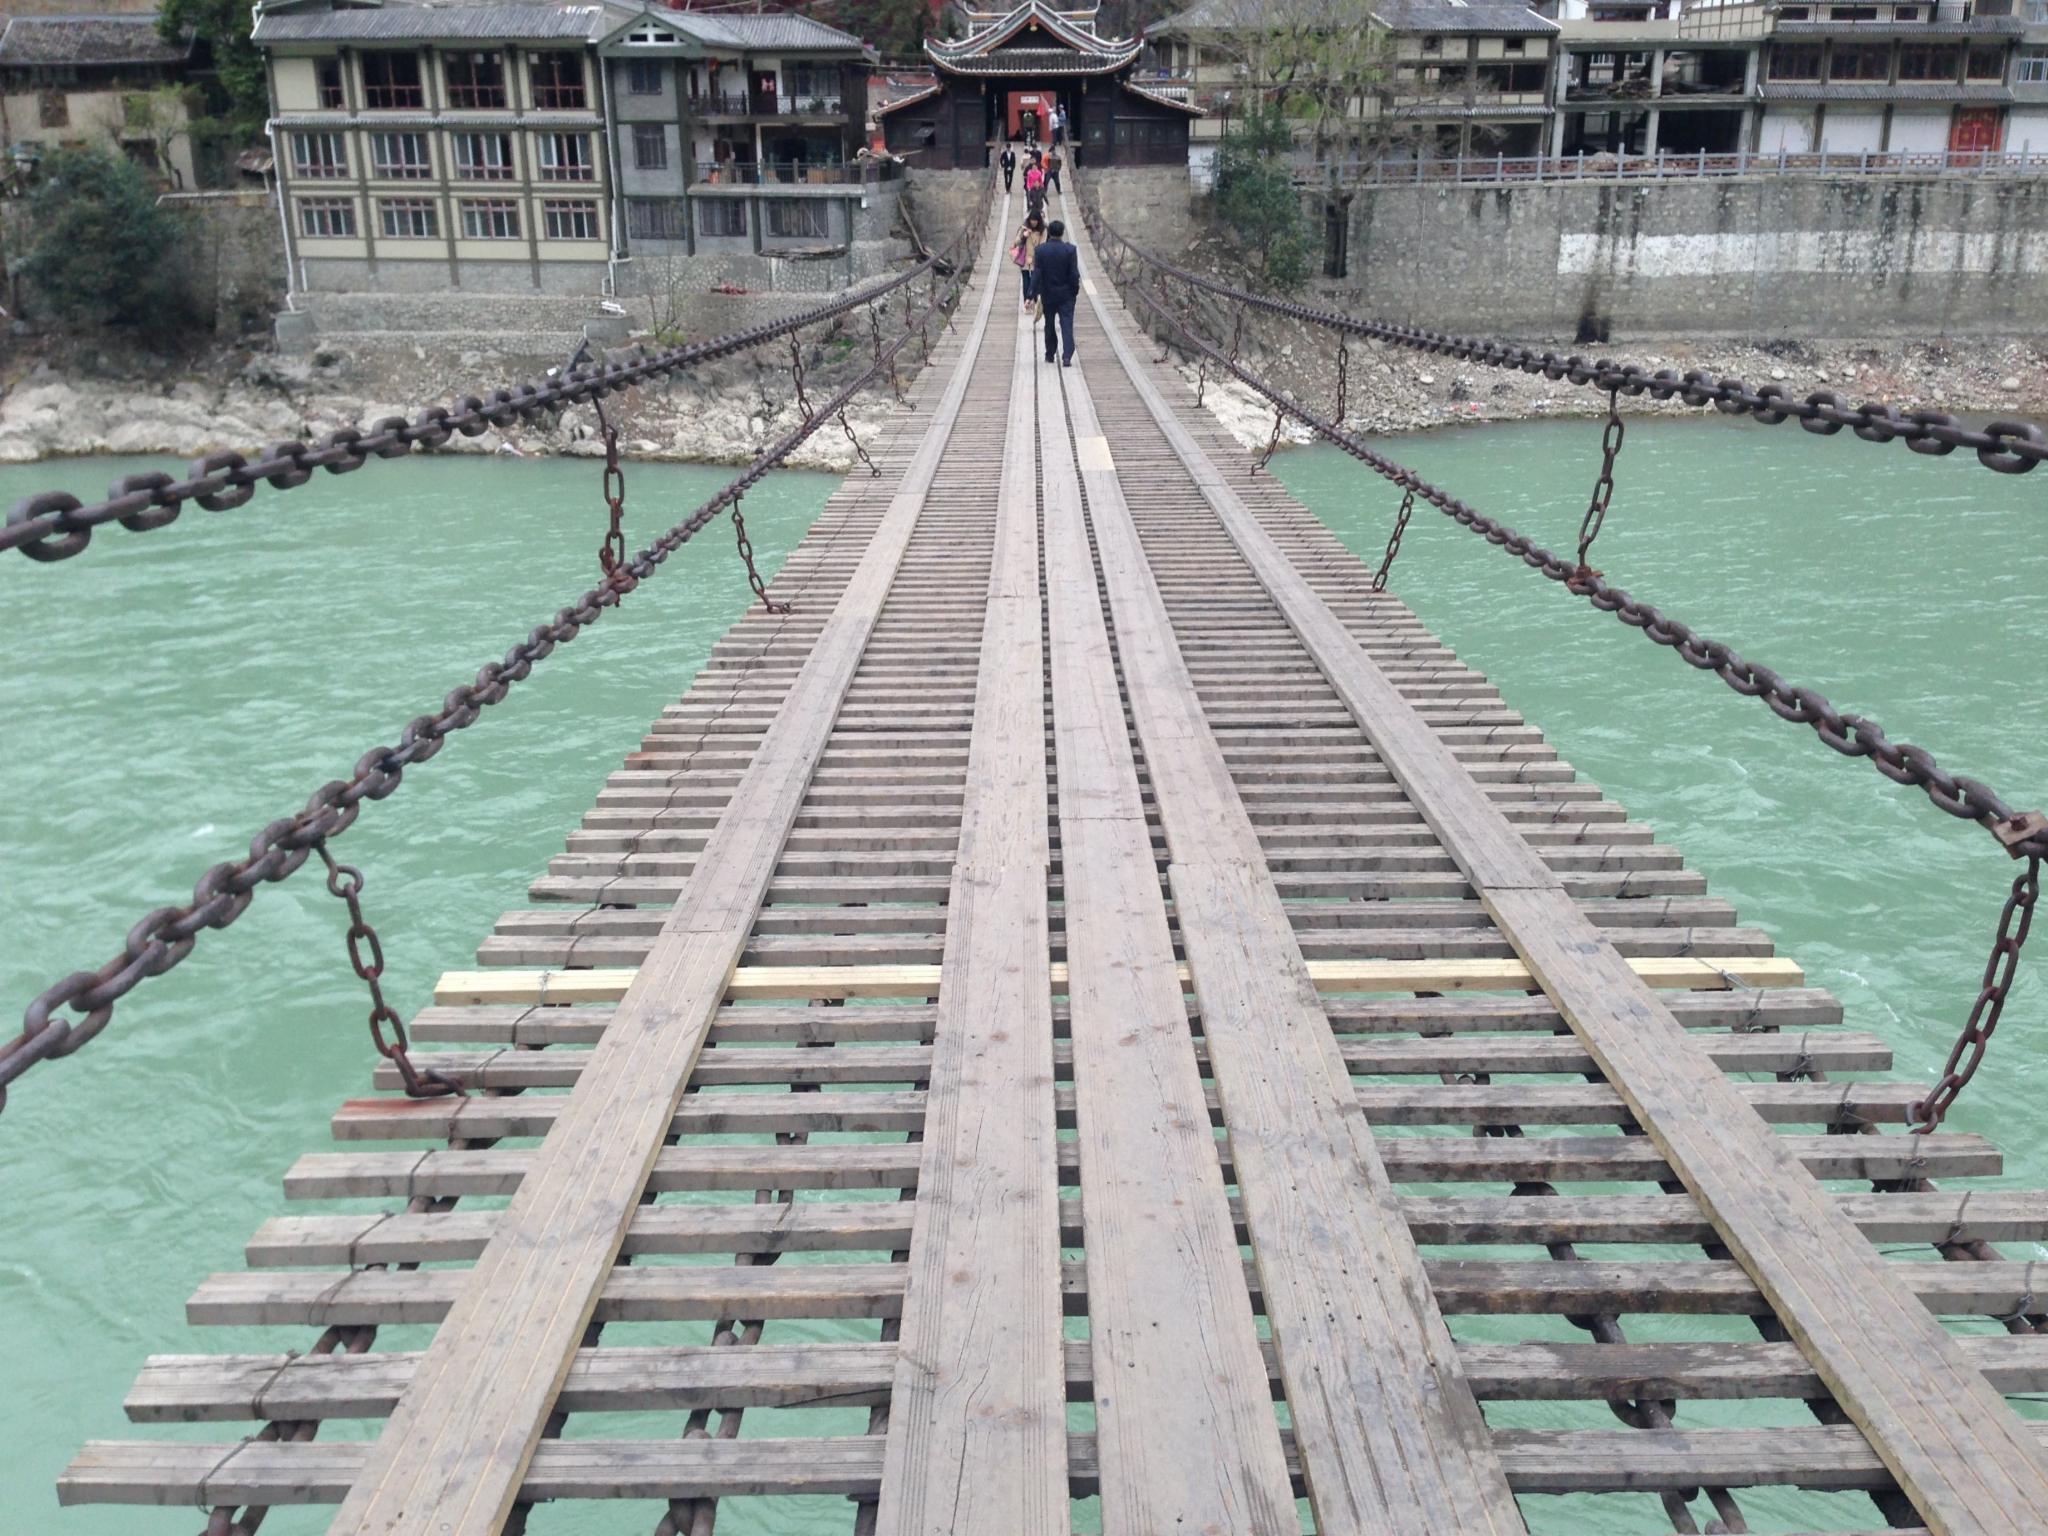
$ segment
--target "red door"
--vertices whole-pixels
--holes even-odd
[[[1951,128],[1950,149],[1953,153],[1996,153],[2002,145],[2003,111],[1999,108],[1979,108],[1956,108]]]

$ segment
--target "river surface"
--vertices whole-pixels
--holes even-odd
[[[6,1020],[56,974],[100,962],[148,905],[186,900],[193,877],[380,743],[590,583],[601,512],[593,465],[463,459],[380,465],[146,535],[102,530],[84,557],[53,566],[1,565],[0,994]],[[147,1353],[304,1348],[310,1329],[188,1329],[182,1303],[207,1273],[240,1268],[240,1243],[284,1206],[278,1179],[301,1153],[329,1148],[328,1114],[366,1081],[362,991],[343,963],[339,905],[305,875],[272,889],[176,972],[141,988],[98,1041],[20,1082],[0,1132],[0,1536],[195,1531],[193,1513],[54,1509],[53,1479],[82,1440],[130,1434],[119,1403]],[[1931,1078],[1974,987],[2010,868],[1989,841],[1585,604],[1424,505],[1408,533],[1393,585],[1581,770],[1684,850],[1692,866],[1897,1050],[1900,1075]],[[1999,477],[1955,459],[1741,423],[1656,421],[1631,425],[1596,563],[1634,592],[2031,805],[2048,803],[2041,719],[2048,655],[2048,477]],[[661,706],[679,695],[746,595],[728,530],[719,523],[365,816],[340,848],[367,872],[366,909],[383,932],[393,1000],[408,1015],[523,893]],[[1595,467],[1597,423],[1519,424],[1400,439],[1392,451],[1461,496],[1560,550],[1570,550]],[[2020,982],[1990,1062],[1949,1121],[2004,1144],[2008,1183],[2048,1187],[2048,1131],[2038,1110],[2048,1013],[2047,948]],[[1332,449],[1284,453],[1275,469],[1358,552],[1376,560],[1397,500],[1387,486]],[[748,523],[765,570],[776,566],[830,493],[830,478],[785,473],[747,499]],[[627,529],[636,547],[724,481],[724,470],[630,466]],[[1607,1536],[1667,1527],[1648,1500],[1530,1501],[1533,1529]],[[739,1500],[723,1511],[720,1532],[810,1535],[847,1529],[844,1501]],[[1876,1524],[1863,1501],[1749,1493],[1742,1503],[1761,1532]],[[92,494],[137,462],[0,467],[0,506],[49,485]],[[655,1509],[608,1521],[586,1506],[538,1511],[534,1533],[652,1528]],[[1681,1425],[1801,1423],[1801,1412],[1708,1403],[1681,1407]],[[748,1433],[861,1432],[865,1412],[748,1418]],[[1558,1408],[1499,1411],[1502,1424],[1600,1423]],[[572,1434],[674,1432],[643,1421],[589,1416]],[[324,1529],[319,1512],[280,1510],[264,1528],[278,1536]],[[1464,1320],[1463,1337],[1532,1336],[1506,1320]],[[1744,1336],[1701,1328],[1631,1324],[1632,1336]],[[222,1425],[142,1432],[227,1439]],[[389,1330],[379,1345],[416,1345],[424,1330]]]

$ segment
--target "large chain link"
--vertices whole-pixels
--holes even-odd
[[[1795,420],[1808,432],[1832,436],[1846,428],[1864,442],[1902,441],[1916,453],[1942,457],[1960,448],[1973,450],[1979,464],[2004,474],[2026,473],[2048,457],[2048,434],[2033,423],[2001,420],[1973,429],[1951,413],[1873,403],[1852,405],[1836,391],[1818,390],[1797,399],[1779,384],[1765,384],[1753,390],[1738,378],[1723,379],[1701,370],[1648,370],[1637,364],[1567,355],[1496,340],[1469,338],[1418,327],[1354,317],[1260,294],[1189,272],[1130,242],[1084,202],[1084,214],[1098,239],[1129,251],[1137,260],[1239,305],[1239,333],[1245,307],[1419,351],[1607,391],[1713,407],[1728,415],[1747,415],[1767,426]],[[1235,336],[1230,351],[1233,362],[1239,353]]]
[[[594,403],[605,449],[605,461],[602,479],[602,494],[608,509],[608,527],[599,549],[599,564],[602,575],[609,579],[626,561],[626,544],[623,528],[623,507],[625,492],[625,480],[619,452],[617,429],[607,418],[601,403]]]
[[[2039,894],[2041,855],[2034,854],[2013,882],[2002,911],[1977,995],[1934,1088],[1926,1098],[1914,1105],[1909,1117],[1914,1133],[1929,1134],[1939,1127],[1953,1103],[1980,1066],[2006,1003],[2028,934]]]
[[[27,1006],[20,1035],[0,1047],[0,1109],[5,1109],[7,1086],[39,1061],[71,1055],[105,1029],[117,1003],[145,979],[171,970],[190,954],[201,931],[228,927],[246,910],[259,886],[288,879],[319,848],[354,824],[365,801],[382,800],[397,789],[407,768],[431,759],[454,732],[472,724],[553,651],[596,620],[766,475],[860,392],[891,368],[909,333],[884,348],[882,358],[845,386],[813,417],[764,450],[739,477],[507,652],[478,671],[474,680],[449,692],[439,712],[419,715],[406,726],[395,746],[374,747],[359,760],[351,777],[320,786],[299,813],[273,821],[251,840],[249,856],[215,865],[199,878],[189,904],[155,908],[131,927],[121,950],[96,970],[73,972],[44,990]],[[963,287],[972,265],[963,264],[949,282],[942,304]]]
[[[1614,466],[1625,437],[1625,428],[1618,411],[1618,394],[1610,393],[1608,413],[1602,436],[1602,464],[1580,527],[1577,548],[1577,564],[1570,585],[1578,592],[1588,580],[1602,573],[1591,570],[1587,556],[1604,523],[1614,490]]]
[[[1414,489],[1410,488],[1405,491],[1380,564],[1372,579],[1370,590],[1375,596],[1385,591],[1391,569],[1400,551],[1402,540],[1411,518],[1415,497]]]
[[[285,490],[306,484],[318,468],[340,475],[363,467],[372,458],[403,458],[415,447],[436,450],[458,434],[472,437],[549,414],[750,349],[842,316],[922,278],[956,274],[950,253],[969,240],[976,226],[967,226],[940,252],[929,255],[905,272],[782,320],[652,354],[642,351],[628,359],[553,371],[550,377],[460,397],[454,404],[423,407],[409,422],[402,414],[380,418],[368,432],[345,426],[316,439],[277,441],[253,458],[227,450],[195,458],[183,480],[159,471],[125,475],[114,480],[107,499],[89,505],[69,493],[50,490],[19,501],[0,525],[0,552],[13,548],[40,562],[62,561],[83,552],[97,527],[113,521],[132,531],[152,531],[176,520],[187,501],[213,511],[237,509],[251,501],[260,482]]]
[[[401,1019],[385,998],[380,984],[385,965],[380,936],[365,918],[359,898],[365,879],[358,868],[338,863],[323,838],[314,848],[327,870],[327,890],[346,904],[350,922],[345,941],[352,968],[366,984],[370,999],[369,1030],[375,1049],[398,1069],[405,1094],[412,1098],[468,1095],[462,1084],[436,1071],[421,1072],[410,1060],[408,1035]]]
[[[766,612],[773,614],[788,614],[794,610],[790,603],[771,600],[768,596],[765,583],[757,568],[753,547],[746,528],[740,497],[734,496],[731,508],[731,520],[735,530],[737,547],[744,564],[749,583],[756,597],[761,601]]]

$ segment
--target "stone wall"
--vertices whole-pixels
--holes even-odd
[[[1566,183],[1510,187],[1382,188],[1355,193],[1349,219],[1348,277],[1316,287],[1342,307],[1434,327],[1563,340],[1674,335],[1709,337],[1904,337],[2037,334],[2048,328],[2048,181],[2003,178],[1849,179],[1766,177],[1632,184]]]
[[[1195,195],[1186,167],[1159,168],[1137,167],[1082,170],[1079,175],[1119,230],[1149,250],[1162,254],[1187,250],[1209,227],[1208,198]]]
[[[972,217],[989,172],[978,170],[939,170],[910,168],[904,194],[904,210],[929,247],[937,251],[952,242]],[[1021,182],[1016,189],[1021,200]]]

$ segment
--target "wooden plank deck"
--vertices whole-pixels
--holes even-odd
[[[1015,317],[1012,269],[985,256],[974,289],[875,455],[881,478],[850,477],[773,583],[797,612],[744,617],[609,782],[564,851],[413,1024],[421,1061],[474,1087],[466,1102],[354,1099],[284,1181],[291,1200],[373,1202],[273,1219],[189,1303],[192,1323],[286,1330],[257,1353],[153,1357],[126,1403],[134,1422],[218,1425],[219,1440],[94,1442],[59,1485],[63,1500],[185,1507],[137,1530],[188,1528],[190,1505],[338,1504],[337,1531],[499,1531],[537,1500],[601,1501],[620,1531],[700,1521],[736,1500],[763,1530],[805,1519],[858,1532],[1511,1531],[1552,1495],[1603,1497],[1624,1529],[1707,1488],[1828,1491],[1793,1517],[1843,1530],[2048,1531],[2042,1437],[2000,1395],[2048,1390],[2048,1335],[1988,1323],[2034,1306],[2027,1261],[1954,1262],[1958,1241],[2048,1241],[2048,1193],[1947,1185],[2000,1170],[1981,1137],[1898,1135],[1918,1085],[1883,1078],[1892,1057],[1651,833],[1597,791],[1269,479],[1255,478],[1102,286],[1083,300],[1081,365],[1047,371]],[[1607,1406],[1645,1396],[1769,1405],[1777,1428],[1627,1428]],[[297,1356],[313,1328],[433,1327],[426,1346]],[[599,1438],[576,1415],[654,1414],[637,1438]],[[371,1445],[305,1436],[344,1419],[385,1421]],[[1573,1324],[1597,1313],[1637,1331],[1596,1341]]]

